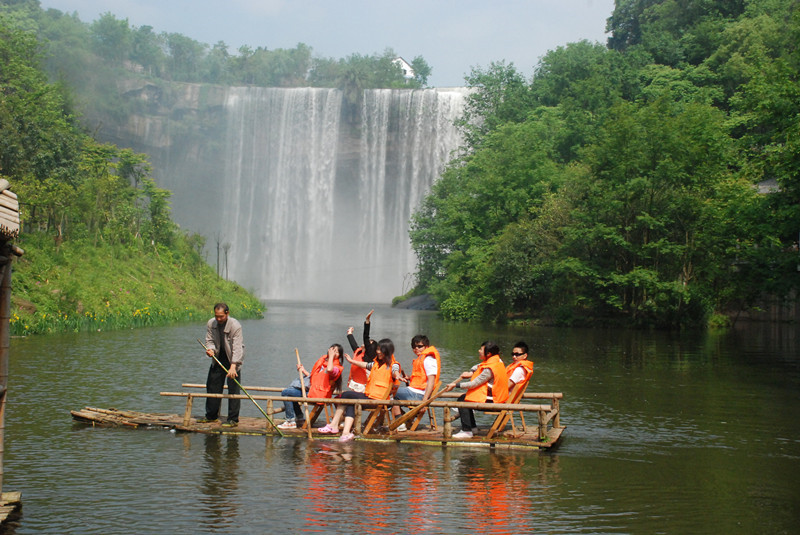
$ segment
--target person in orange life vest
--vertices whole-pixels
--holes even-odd
[[[395,400],[412,400],[425,401],[431,396],[436,384],[439,380],[441,368],[441,362],[438,350],[431,345],[427,336],[417,334],[411,341],[412,350],[417,356],[412,363],[412,376],[406,380],[408,386],[399,387],[394,396]],[[392,407],[394,417],[399,417],[402,413],[401,407]],[[396,429],[401,432],[407,430],[406,425],[402,424]]]
[[[364,342],[364,353],[363,362],[370,362],[374,360],[376,354],[377,342],[370,338],[370,328],[371,324],[370,320],[374,310],[370,310],[366,317],[364,324],[363,338]],[[394,384],[393,388],[396,390],[405,377],[400,365],[392,353],[391,358],[391,365],[392,377]],[[352,347],[356,339],[349,336],[348,339]],[[369,374],[369,370],[367,370],[367,378]]]
[[[303,375],[306,388],[306,397],[315,398],[330,398],[336,389],[340,387],[343,368],[342,361],[343,349],[340,344],[332,344],[328,350],[327,354],[319,358],[312,367],[310,373],[299,363],[297,369]],[[281,429],[294,429],[301,426],[304,422],[299,403],[284,401],[286,420],[277,426]],[[281,396],[292,397],[302,397],[302,390],[299,377],[288,387],[281,392]]]
[[[374,360],[377,347],[377,342],[369,337],[370,324],[370,320],[373,310],[368,313],[364,324],[363,335],[363,346],[358,346],[353,334],[354,330],[352,326],[348,328],[347,335],[348,341],[354,353],[353,359],[360,362],[371,362]],[[363,393],[369,375],[369,371],[361,367],[351,365],[347,385],[350,390]]]
[[[469,381],[458,381],[448,384],[445,391],[449,391],[457,387],[469,390],[465,394],[459,397],[457,401],[463,401],[483,403],[505,403],[508,398],[508,379],[506,368],[499,355],[499,347],[495,342],[487,341],[480,346],[479,355],[482,361],[470,371],[461,374],[462,379],[469,378]],[[472,438],[477,429],[473,410],[468,408],[458,408],[462,426],[462,431],[453,435],[453,438]],[[488,387],[492,382],[493,388]]]
[[[508,390],[511,391],[515,385],[526,381],[533,374],[534,362],[527,360],[529,350],[528,345],[523,341],[519,341],[514,346],[512,350],[512,355],[513,361],[506,369],[508,377]]]
[[[347,391],[342,394],[341,399],[376,399],[381,400],[387,398],[392,388],[391,357],[394,351],[394,343],[389,339],[383,339],[378,342],[375,361],[369,362],[357,362],[348,355],[344,355],[349,363],[369,370],[370,374],[364,392]],[[323,428],[317,429],[322,434],[335,434],[339,432],[339,424],[344,415],[344,423],[341,436],[339,440],[345,442],[353,440],[354,435],[351,431],[355,417],[355,406],[350,404],[338,406],[331,422]]]

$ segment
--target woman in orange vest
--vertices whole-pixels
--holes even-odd
[[[354,335],[354,327],[349,327],[347,331],[347,338],[353,352],[353,360],[366,363],[374,361],[377,347],[377,342],[370,338],[370,318],[375,310],[370,310],[365,319],[363,331],[363,345],[359,346],[356,342]],[[351,365],[347,385],[350,390],[363,393],[369,376],[369,371],[363,367],[356,365]]]
[[[399,400],[409,400],[426,401],[432,394],[434,389],[440,378],[441,362],[438,350],[431,345],[427,336],[418,334],[411,341],[412,350],[417,356],[412,363],[412,373],[407,386],[399,387],[393,398]],[[399,417],[402,413],[400,406],[396,406],[392,408],[394,417]],[[396,430],[402,432],[407,430],[406,425],[402,423]]]
[[[465,394],[459,397],[457,401],[465,401],[481,403],[505,403],[508,398],[508,379],[505,366],[499,356],[499,347],[495,342],[487,341],[480,346],[479,353],[482,362],[474,367],[471,371],[465,372],[460,377],[464,379],[469,378],[469,381],[458,381],[448,384],[445,391],[449,391],[457,387],[469,390]],[[477,428],[473,410],[469,408],[458,408],[462,426],[462,431],[453,435],[453,438],[472,438]]]
[[[512,355],[513,361],[506,369],[509,381],[508,384],[508,390],[511,391],[515,385],[528,380],[533,373],[534,363],[527,359],[529,350],[528,345],[523,341],[519,341],[514,346],[512,350]]]
[[[378,342],[375,361],[366,363],[356,361],[345,353],[345,358],[352,365],[362,367],[370,371],[369,378],[366,383],[364,392],[347,391],[342,394],[341,399],[388,399],[393,384],[392,377],[392,356],[394,352],[394,343],[389,339],[383,339]],[[339,424],[344,415],[344,423],[339,442],[347,442],[353,440],[354,435],[351,431],[355,417],[355,406],[350,404],[343,404],[338,406],[331,422],[323,428],[317,429],[322,434],[335,434],[339,432]]]
[[[354,352],[353,359],[357,361],[370,362],[374,361],[378,342],[370,338],[371,316],[375,310],[373,308],[367,315],[364,323],[363,336],[363,346],[357,346],[353,335],[354,327],[348,328],[347,334],[348,340]],[[357,392],[364,392],[364,388],[370,372],[359,364],[355,366],[351,365],[348,381],[348,387]],[[394,382],[393,393],[399,388],[401,382],[407,380],[400,365],[396,360],[393,354],[391,360],[392,377]]]
[[[313,366],[310,373],[299,363],[297,368],[304,377],[307,397],[312,398],[330,398],[336,389],[340,389],[343,366],[341,361],[344,350],[340,344],[332,344],[328,350],[327,354],[319,358]],[[303,425],[304,421],[302,415],[298,421],[297,415],[301,415],[299,403],[284,401],[284,407],[286,420],[277,427],[281,429],[294,429]],[[281,392],[281,396],[292,397],[302,397],[302,391],[299,378]]]

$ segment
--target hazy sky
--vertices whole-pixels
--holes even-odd
[[[177,32],[207,44],[224,41],[234,53],[241,45],[262,46],[268,49],[291,48],[302,42],[312,47],[315,56],[341,58],[356,53],[368,55],[390,48],[410,62],[415,56],[422,55],[434,70],[428,84],[441,87],[461,85],[473,66],[487,67],[491,61],[513,62],[519,71],[530,77],[539,58],[548,51],[564,44],[586,39],[605,43],[605,24],[614,7],[614,0],[407,0],[396,2],[376,0],[40,0],[43,8],[54,8],[68,13],[77,12],[83,22],[92,22],[102,13],[109,12],[135,26],[151,25],[156,32]]]

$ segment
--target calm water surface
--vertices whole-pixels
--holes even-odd
[[[99,429],[73,423],[68,411],[86,406],[181,413],[183,400],[159,397],[158,392],[179,390],[181,382],[204,382],[208,361],[195,339],[204,335],[204,324],[116,332],[67,335],[12,340],[3,490],[23,493],[23,515],[11,533],[353,533],[797,533],[800,523],[800,363],[797,326],[748,326],[723,335],[442,324],[432,313],[375,308],[372,336],[393,338],[404,367],[411,367],[410,338],[419,331],[427,334],[443,354],[443,380],[450,380],[477,361],[477,347],[485,338],[497,339],[506,357],[517,339],[527,339],[537,366],[531,390],[564,392],[562,421],[567,427],[562,445],[553,452],[493,452],[483,450],[235,436],[229,437],[177,434],[159,430]],[[272,303],[265,320],[243,322],[247,352],[243,378],[244,385],[285,386],[295,377],[295,346],[308,364],[336,341],[346,346],[345,329],[354,324],[358,334],[369,306]],[[246,416],[260,414],[247,400],[241,405]]]

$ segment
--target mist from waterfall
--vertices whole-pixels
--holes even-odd
[[[411,289],[416,262],[408,238],[409,219],[461,141],[453,122],[463,113],[466,89],[390,90],[365,90],[359,113],[345,114],[341,90],[312,88],[239,88],[229,88],[224,102],[227,125],[223,178],[219,183],[223,241],[231,245],[227,257],[228,276],[265,299],[360,302],[384,302]]]

